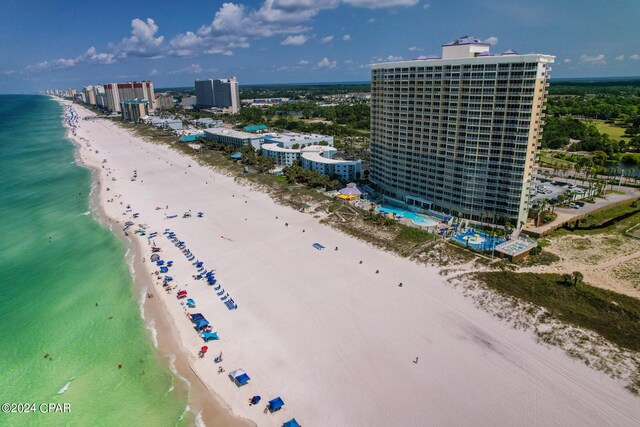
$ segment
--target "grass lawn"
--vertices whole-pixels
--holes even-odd
[[[552,166],[561,166],[565,165],[573,169],[574,163],[566,160],[554,158],[554,157],[544,154],[541,153],[539,157],[540,157],[540,163]]]
[[[611,220],[622,217],[619,221],[612,224],[606,227],[592,230],[578,230],[571,231],[561,228],[553,232],[550,236],[558,236],[570,234],[575,235],[585,235],[601,233],[605,232],[610,233],[623,233],[629,228],[636,224],[640,223],[640,203],[637,199],[627,201],[621,204],[589,215],[580,221],[580,227],[589,227],[601,225]]]
[[[476,273],[474,277],[499,292],[543,307],[559,320],[595,331],[610,341],[622,347],[636,351],[640,351],[640,300],[624,295],[591,286],[585,283],[579,283],[574,287],[562,283],[561,276],[556,274],[517,273],[508,271],[494,272]]]
[[[589,123],[593,123],[601,134],[608,134],[612,139],[617,140],[623,139],[627,140],[630,138],[624,134],[625,128],[620,127],[615,125],[609,124],[604,121],[600,120],[590,120]]]

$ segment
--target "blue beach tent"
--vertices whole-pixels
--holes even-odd
[[[199,320],[205,319],[203,315],[200,313],[193,313],[195,314],[191,314],[190,317],[191,321],[195,323],[196,322]]]
[[[169,271],[167,267],[163,266],[164,267],[160,267],[160,272],[163,273],[167,273]]]
[[[246,384],[250,379],[248,375],[245,371],[241,369],[237,369],[229,374],[231,377],[237,384],[239,386]]]
[[[301,426],[294,417],[291,420],[287,421],[282,424],[282,427],[301,427]]]
[[[269,401],[268,405],[270,410],[273,412],[279,410],[284,404],[283,400],[279,397],[276,397],[276,398],[270,401]]]
[[[196,305],[194,300],[192,299],[187,299],[186,303],[189,308],[194,308]]]
[[[194,321],[196,328],[200,329],[205,327],[209,325],[209,322],[204,318],[203,318],[199,320],[195,322]]]

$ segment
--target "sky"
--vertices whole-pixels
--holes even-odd
[[[240,84],[364,81],[370,80],[369,64],[441,53],[441,45],[464,35],[472,35],[493,45],[492,51],[498,53],[511,49],[521,53],[542,53],[556,56],[551,78],[640,76],[640,0],[634,0],[327,0],[231,0],[227,1],[195,0],[78,1],[60,0],[0,0],[3,20],[0,29],[0,93],[26,93],[46,89],[80,88],[86,85],[152,79],[156,88],[192,86],[195,79],[237,77]]]

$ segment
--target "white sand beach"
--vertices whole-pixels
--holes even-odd
[[[75,136],[83,162],[100,170],[100,201],[117,234],[126,220],[148,225],[148,231],[159,232],[154,240],[162,259],[175,261],[168,274],[198,305],[190,311],[203,313],[220,335],[220,341],[210,341],[208,354],[202,359],[196,355],[203,344],[176,297],[177,289],[168,295],[159,284],[154,284],[153,296],[162,301],[168,322],[179,338],[181,349],[189,354],[190,366],[209,390],[223,400],[233,414],[262,426],[279,426],[293,416],[304,426],[536,425],[640,425],[640,401],[619,382],[568,357],[563,351],[537,343],[532,333],[514,329],[476,307],[433,269],[379,250],[321,224],[311,216],[277,204],[265,194],[247,188],[164,146],[141,141],[107,120],[80,120]],[[215,269],[215,276],[239,307],[229,311],[206,281],[191,279],[197,270],[163,234],[166,227],[175,232],[207,270]],[[226,374],[241,367],[252,377],[248,384],[238,388]],[[262,413],[267,401],[278,396],[285,400],[284,408],[274,413]],[[147,238],[135,235],[131,238],[143,243],[149,276],[154,270]],[[255,394],[263,398],[259,405],[249,406],[248,399]],[[93,114],[79,106],[73,106],[81,118]],[[222,351],[223,360],[219,365],[212,360]],[[327,247],[323,251],[313,248],[315,241]],[[182,218],[182,213],[192,210],[192,218]],[[165,220],[165,214],[175,214],[179,217]],[[227,372],[218,374],[221,364]],[[137,180],[130,180],[137,169]]]

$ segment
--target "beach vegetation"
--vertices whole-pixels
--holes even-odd
[[[640,300],[629,296],[592,286],[569,274],[555,274],[518,273],[509,271],[475,273],[471,276],[500,293],[523,300],[544,308],[553,317],[565,322],[594,331],[613,343],[631,350],[640,351],[640,330],[637,326],[640,321]]]

